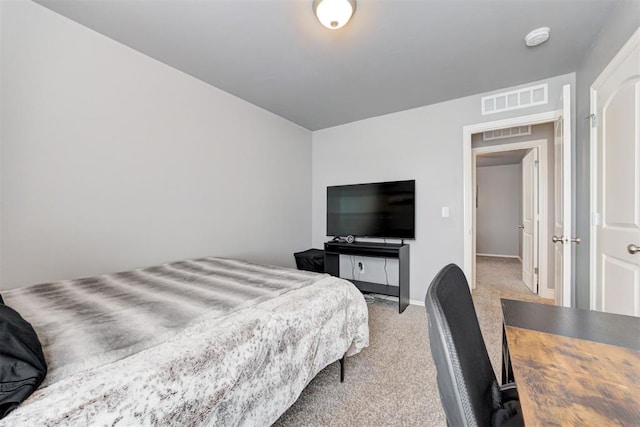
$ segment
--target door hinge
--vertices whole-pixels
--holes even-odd
[[[591,119],[591,127],[594,128],[598,126],[598,123],[597,114],[593,113],[586,117]]]
[[[534,166],[537,167],[538,167],[539,163],[539,160],[535,160],[534,162]]]
[[[535,267],[534,270],[534,274],[538,275],[538,267]]]

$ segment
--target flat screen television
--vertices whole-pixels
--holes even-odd
[[[400,181],[327,187],[327,236],[344,236],[411,239],[415,238],[415,180]]]

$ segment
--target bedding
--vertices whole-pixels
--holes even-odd
[[[352,356],[368,345],[368,311],[362,295],[351,283],[327,275],[219,258],[200,258],[98,277],[38,285],[3,292],[4,300],[31,322],[41,340],[49,371],[43,385],[17,409],[0,421],[0,425],[112,425],[270,425],[297,399],[302,390],[319,371],[345,354]]]

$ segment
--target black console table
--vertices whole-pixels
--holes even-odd
[[[399,313],[403,312],[409,304],[409,244],[403,244],[378,243],[364,242],[358,242],[350,243],[329,241],[324,244],[325,252],[325,272],[333,276],[340,277],[340,263],[339,256],[343,255],[388,258],[395,258],[399,260],[399,286],[393,286],[357,280],[351,280],[357,288],[364,292],[369,292],[399,297]]]

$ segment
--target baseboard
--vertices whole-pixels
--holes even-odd
[[[411,299],[409,301],[409,305],[412,305],[424,307],[425,305],[424,301]],[[384,299],[395,301],[398,301],[398,297],[390,296],[385,296],[381,295],[381,297],[384,297]],[[380,295],[378,294],[373,294],[376,295]]]
[[[543,298],[551,299],[555,300],[555,291],[552,289],[546,289],[540,293],[540,296]]]
[[[494,254],[480,253],[476,253],[476,256],[489,257],[509,258],[516,259],[520,259],[519,256],[515,255],[504,255]]]

